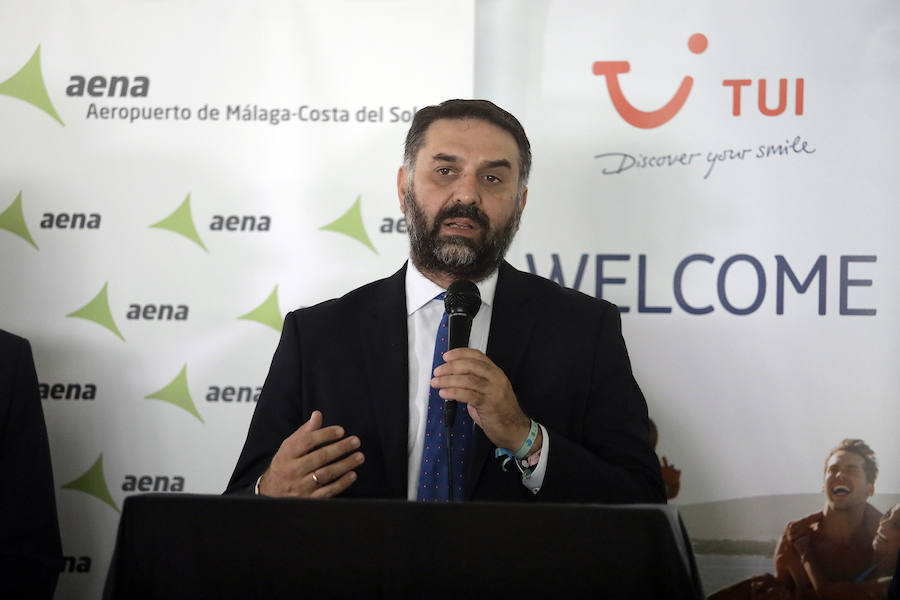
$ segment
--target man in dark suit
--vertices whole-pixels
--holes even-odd
[[[0,483],[0,588],[11,597],[32,598],[52,598],[62,563],[62,554],[48,441],[31,349],[27,340],[0,330]]]
[[[531,158],[529,141],[517,119],[487,100],[454,100],[419,110],[407,135],[404,162],[398,173],[398,196],[410,230],[410,262],[390,277],[359,288],[341,298],[289,313],[240,458],[226,492],[302,497],[423,498],[431,448],[432,406],[436,398],[459,400],[463,419],[471,417],[471,447],[462,464],[461,497],[472,500],[604,502],[666,502],[658,463],[649,443],[646,403],[632,375],[616,306],[516,270],[503,260],[525,206]],[[477,282],[482,305],[473,323],[470,345],[432,357],[444,303],[434,297],[459,278]]]

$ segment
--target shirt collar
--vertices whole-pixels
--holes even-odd
[[[407,266],[405,282],[407,312],[408,316],[413,314],[445,290],[423,275],[410,260]],[[475,283],[479,290],[482,303],[488,306],[492,306],[498,278],[498,270],[494,270],[490,276],[481,281]]]

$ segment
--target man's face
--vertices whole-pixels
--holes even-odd
[[[856,453],[841,450],[836,452],[831,456],[826,464],[825,472],[824,491],[829,507],[835,510],[848,510],[865,504],[867,500],[874,492],[874,486],[873,482],[868,482],[864,470],[864,458]]]
[[[880,521],[872,546],[877,555],[885,557],[895,557],[900,549],[900,504],[897,504],[884,514]]]
[[[514,236],[527,195],[527,189],[518,195],[519,163],[518,148],[512,136],[501,128],[480,119],[441,119],[432,123],[426,131],[424,142],[417,154],[415,168],[411,178],[404,167],[398,174],[398,192],[408,224],[412,260],[421,270],[449,276],[479,280],[491,274],[499,265]]]

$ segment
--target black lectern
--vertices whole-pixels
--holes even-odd
[[[126,498],[103,598],[515,598],[519,599],[558,598],[703,598],[691,547],[675,508],[661,505],[619,507],[593,505],[477,503],[425,504],[401,501],[339,500],[318,501],[222,496],[151,494]]]

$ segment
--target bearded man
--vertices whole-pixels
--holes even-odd
[[[323,498],[332,496],[421,500],[464,500],[634,503],[666,502],[659,466],[649,442],[646,403],[632,374],[616,306],[517,270],[503,260],[526,204],[531,148],[520,122],[508,112],[485,100],[452,100],[417,111],[406,138],[404,161],[397,175],[398,198],[408,222],[411,260],[391,277],[368,284],[340,298],[289,313],[239,459],[226,493]],[[472,325],[469,347],[446,351],[443,293],[456,280],[474,281],[482,300]],[[462,406],[449,430],[445,430],[440,404],[451,398]],[[453,465],[452,485],[446,466]]]

